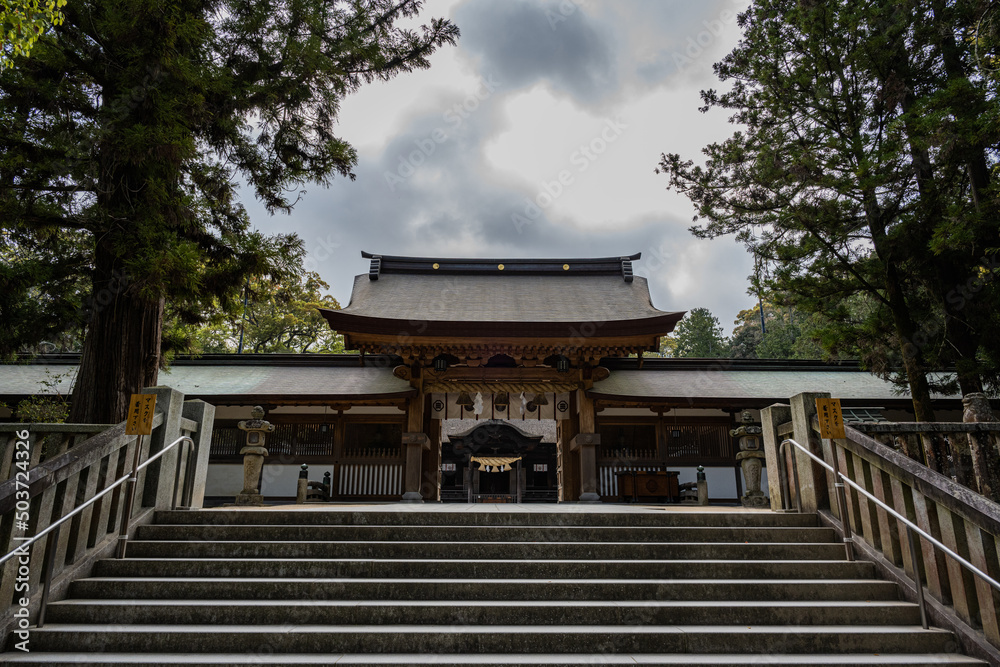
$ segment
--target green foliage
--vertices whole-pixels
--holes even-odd
[[[15,420],[19,422],[30,423],[64,423],[68,416],[70,407],[66,396],[61,393],[58,388],[63,379],[74,376],[75,370],[54,374],[46,368],[46,379],[39,382],[39,393],[27,399],[20,401],[17,406],[12,412]],[[8,407],[5,403],[0,403],[0,407]]]
[[[765,270],[753,279],[753,291],[770,292],[805,315],[821,315],[815,335],[829,353],[857,354],[876,372],[890,378],[902,366],[920,419],[931,416],[928,368],[953,364],[963,391],[975,390],[995,377],[996,319],[1000,298],[997,283],[980,277],[997,269],[989,264],[1000,233],[1000,218],[992,175],[1000,142],[1000,101],[976,73],[967,36],[977,20],[976,3],[953,0],[833,3],[756,0],[739,18],[744,40],[715,68],[727,91],[703,91],[704,109],[723,108],[741,128],[725,141],[706,146],[704,166],[671,153],[663,155],[659,168],[669,176],[671,187],[687,195],[699,209],[694,233],[705,238],[732,234],[760,260]],[[974,295],[963,296],[969,285],[978,287]]]
[[[676,356],[677,340],[675,336],[671,335],[661,336],[658,353],[660,357],[672,357]]]
[[[207,313],[234,309],[248,280],[266,276],[273,280],[301,257],[301,241],[290,234],[268,238],[252,229],[238,192],[240,183],[272,212],[289,212],[309,184],[327,185],[337,176],[352,178],[357,152],[333,131],[342,99],[365,84],[429,65],[428,57],[440,46],[456,42],[459,30],[447,20],[433,19],[418,31],[395,26],[420,12],[419,0],[264,0],[258,1],[128,0],[121,2],[82,0],[64,6],[65,20],[37,40],[30,58],[0,73],[0,224],[3,231],[4,275],[12,288],[0,298],[4,322],[18,320],[14,333],[0,337],[0,355],[52,338],[58,324],[87,330],[73,419],[113,423],[124,416],[122,398],[155,381],[164,313],[177,317],[182,324],[196,324]]]
[[[259,279],[249,280],[245,312],[242,307],[233,312],[216,314],[209,323],[177,332],[187,335],[188,351],[199,354],[210,353],[238,353],[241,340],[243,352],[262,353],[300,353],[313,352],[344,353],[343,337],[332,331],[317,309],[339,309],[340,305],[331,295],[322,293],[330,287],[313,271],[282,281]]]
[[[736,319],[732,337],[729,342],[731,357],[736,358],[785,359],[819,359],[827,356],[818,342],[820,317],[816,315],[809,317],[799,314],[792,308],[780,308],[764,302],[764,332],[761,331],[760,304],[756,305],[751,309],[740,311]]]
[[[716,358],[728,356],[729,346],[725,339],[718,319],[706,308],[695,308],[688,312],[686,316],[679,322],[674,332],[676,347],[674,351],[674,357]]]
[[[29,55],[33,46],[51,25],[61,25],[65,16],[58,10],[67,4],[67,0],[47,0],[43,2],[36,0],[0,0],[0,70],[11,67],[16,57]]]

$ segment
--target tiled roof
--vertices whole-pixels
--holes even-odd
[[[407,396],[413,393],[409,383],[394,376],[389,368],[365,367],[324,367],[220,364],[216,365],[175,365],[159,374],[159,384],[172,387],[190,396],[207,398],[245,395],[249,397],[314,398],[346,398]],[[46,392],[42,383],[47,379],[46,370],[54,374],[75,373],[76,366],[31,364],[29,365],[0,365],[0,395],[25,395]],[[64,394],[70,391],[71,376],[63,378],[57,389]]]
[[[833,396],[865,406],[907,403],[909,399],[892,385],[854,366],[827,367],[811,362],[649,359],[640,371],[636,359],[605,360],[611,369],[609,378],[595,383],[590,396],[615,400],[651,400],[682,404],[690,399],[702,405],[766,405],[787,400],[799,392],[830,392]],[[218,357],[176,361],[169,371],[160,371],[159,382],[195,397],[235,399],[241,401],[272,399],[290,401],[404,397],[414,393],[407,382],[392,375],[392,358],[370,358],[370,366],[360,367],[360,358],[331,355],[222,355]],[[68,395],[77,366],[75,358],[58,361],[0,365],[0,398],[48,393],[43,382],[59,377],[55,389]],[[938,399],[959,400],[958,396],[933,395]]]
[[[620,276],[562,275],[548,276],[516,275],[390,275],[373,282],[365,275],[356,276],[350,303],[342,312],[365,317],[391,318],[410,321],[485,322],[599,322],[650,318],[666,314],[652,306],[646,279],[638,277],[628,284]]]
[[[699,370],[677,369],[612,370],[608,378],[595,384],[590,394],[601,398],[668,399],[672,401],[683,401],[689,398],[743,401],[787,401],[789,397],[802,392],[829,392],[834,398],[876,401],[908,400],[907,396],[898,392],[894,385],[861,370],[768,370],[708,368]],[[933,398],[955,398],[935,394]]]

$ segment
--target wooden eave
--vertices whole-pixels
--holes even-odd
[[[319,309],[332,329],[343,334],[346,341],[361,340],[374,341],[373,337],[383,337],[387,348],[398,346],[402,336],[411,343],[420,339],[425,346],[441,339],[460,340],[466,345],[503,340],[507,343],[525,345],[536,339],[544,339],[545,344],[575,347],[606,347],[609,339],[643,340],[643,345],[656,345],[647,341],[669,333],[683,316],[684,312],[672,313],[641,319],[613,320],[598,322],[557,322],[509,321],[499,322],[477,321],[414,321],[353,315],[339,310]]]

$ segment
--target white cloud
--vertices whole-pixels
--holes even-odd
[[[723,113],[699,114],[699,89],[717,86],[709,66],[737,42],[736,26],[731,20],[706,44],[696,61],[679,72],[676,61],[723,12],[742,8],[746,0],[679,0],[589,1],[552,30],[544,14],[559,2],[463,2],[439,0],[426,3],[416,25],[438,16],[455,16],[463,33],[457,48],[446,47],[431,57],[432,67],[365,87],[344,101],[339,118],[339,133],[359,149],[358,181],[338,180],[327,190],[311,189],[290,217],[268,218],[254,202],[246,202],[255,222],[267,231],[297,231],[305,240],[316,266],[341,304],[348,303],[353,275],[367,270],[360,249],[391,254],[458,256],[607,256],[642,251],[645,257],[635,267],[649,277],[654,305],[665,310],[711,309],[728,329],[737,312],[753,303],[745,293],[752,262],[733,240],[700,241],[687,232],[694,210],[687,198],[667,190],[667,177],[653,173],[663,151],[698,159],[702,147],[733,132]],[[436,129],[445,129],[446,138],[416,160],[421,163],[391,188],[385,174],[396,174]],[[528,226],[518,231],[511,219],[532,198],[545,204]],[[444,114],[470,98],[477,101],[456,127]],[[495,91],[482,95],[484,80],[499,81]],[[560,171],[570,176],[559,184]],[[588,145],[592,159],[580,149]]]

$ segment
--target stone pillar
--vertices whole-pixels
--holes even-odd
[[[191,495],[189,507],[193,509],[199,509],[203,507],[209,461],[211,439],[214,421],[215,406],[199,400],[185,402],[183,408],[183,417],[194,420],[199,424],[198,431],[191,436],[194,441],[195,452],[193,457],[195,470],[187,471],[186,475],[194,475],[191,484]]]
[[[803,512],[814,512],[821,508],[825,509],[829,508],[829,496],[827,480],[827,471],[797,449],[794,449],[796,457],[801,498],[801,507]],[[790,406],[793,425],[792,438],[816,456],[823,459],[824,453],[818,434],[814,435],[811,423],[812,417],[816,415],[816,398],[831,398],[829,393],[816,393],[806,392],[791,397]]]
[[[301,466],[297,483],[296,504],[305,504],[308,493],[308,464],[303,463]]]
[[[703,466],[699,465],[697,468],[696,478],[697,494],[697,499],[698,505],[704,506],[708,505],[708,487],[706,475]]]
[[[144,462],[181,436],[180,424],[184,407],[184,394],[172,388],[163,386],[144,389],[141,393],[157,395],[156,410],[163,413],[163,421],[161,427],[154,429],[151,435],[143,438],[149,444],[144,446],[145,451],[140,462]],[[170,508],[172,504],[175,475],[179,445],[139,472],[137,489],[141,489],[141,506],[148,507]],[[133,515],[138,512],[139,499],[137,498]],[[132,466],[132,461],[127,461],[128,466]]]
[[[430,438],[422,432],[408,432],[403,434],[403,444],[406,455],[404,492],[401,501],[409,503],[423,503],[421,488],[422,481],[421,474],[421,462],[424,450],[430,448]]]
[[[791,409],[789,405],[775,404],[761,410],[762,432],[766,465],[768,476],[768,481],[770,504],[771,509],[775,511],[783,511],[783,490],[781,484],[782,469],[785,463],[780,459],[779,450],[784,437],[777,435],[777,427],[791,421]]]
[[[989,432],[974,432],[967,435],[973,466],[973,471],[980,494],[994,501],[1000,502],[1000,459]],[[974,392],[963,397],[964,412],[963,421],[967,423],[988,422],[995,422],[996,418],[991,410],[987,396],[980,392]]]
[[[244,489],[236,496],[235,505],[263,505],[263,497],[257,486],[264,460],[268,453],[264,446],[266,434],[275,430],[275,426],[263,419],[265,410],[260,406],[255,406],[252,411],[250,420],[240,421],[237,426],[247,433],[245,446],[241,449],[240,454],[244,456]]]

